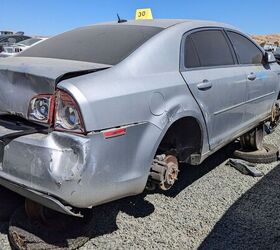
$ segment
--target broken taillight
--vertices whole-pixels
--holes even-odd
[[[78,133],[85,133],[85,130],[81,114],[79,107],[73,98],[67,93],[61,90],[57,90],[55,95],[44,94],[38,95],[31,99],[29,106],[29,111],[28,115],[29,119],[37,122],[42,123],[53,125],[55,130],[62,131],[66,131]]]
[[[53,115],[54,99],[53,95],[47,94],[42,94],[36,96],[32,98],[29,105],[29,109],[28,114],[29,120],[32,120],[38,122],[47,124],[51,124],[53,119]]]
[[[85,133],[85,131],[81,114],[80,110],[74,99],[67,93],[63,91],[59,90],[56,92],[55,99],[55,105],[54,126],[55,130],[72,131],[70,132],[81,133]]]

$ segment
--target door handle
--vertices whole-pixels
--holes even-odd
[[[248,80],[253,81],[256,79],[256,74],[252,72],[253,73],[251,73],[247,76]]]
[[[207,80],[203,80],[203,82],[199,83],[198,85],[197,83],[197,88],[200,90],[206,90],[211,88],[212,87],[212,83],[211,82]]]

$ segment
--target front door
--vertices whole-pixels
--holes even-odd
[[[248,125],[255,123],[258,119],[262,119],[268,115],[271,111],[272,106],[278,93],[274,92],[278,89],[278,74],[271,70],[270,65],[263,65],[263,52],[250,40],[244,36],[236,32],[230,31],[226,31],[232,43],[238,59],[240,65],[246,74],[247,80],[247,87],[246,110],[244,118],[244,122]]]

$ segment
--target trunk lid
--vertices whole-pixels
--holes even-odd
[[[53,94],[57,83],[62,80],[108,68],[111,65],[98,64],[94,63],[57,59],[42,58],[22,57],[13,57],[0,60],[0,113],[7,113],[27,118],[28,108],[31,98],[39,94]]]

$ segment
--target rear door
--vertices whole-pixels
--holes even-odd
[[[222,29],[203,29],[186,34],[183,40],[184,47],[182,54],[183,59],[181,65],[181,72],[193,95],[197,101],[203,113],[207,125],[210,147],[211,149],[224,142],[231,139],[243,126],[243,116],[245,112],[246,90],[246,76],[244,72],[239,69],[234,52],[225,33]]]
[[[246,72],[247,82],[246,112],[244,120],[248,125],[252,123],[256,123],[257,120],[266,117],[271,111],[272,106],[276,96],[275,90],[278,89],[278,75],[271,69],[270,65],[263,65],[263,52],[253,42],[243,35],[234,31],[226,31],[231,41],[237,56],[240,65],[242,70]]]

